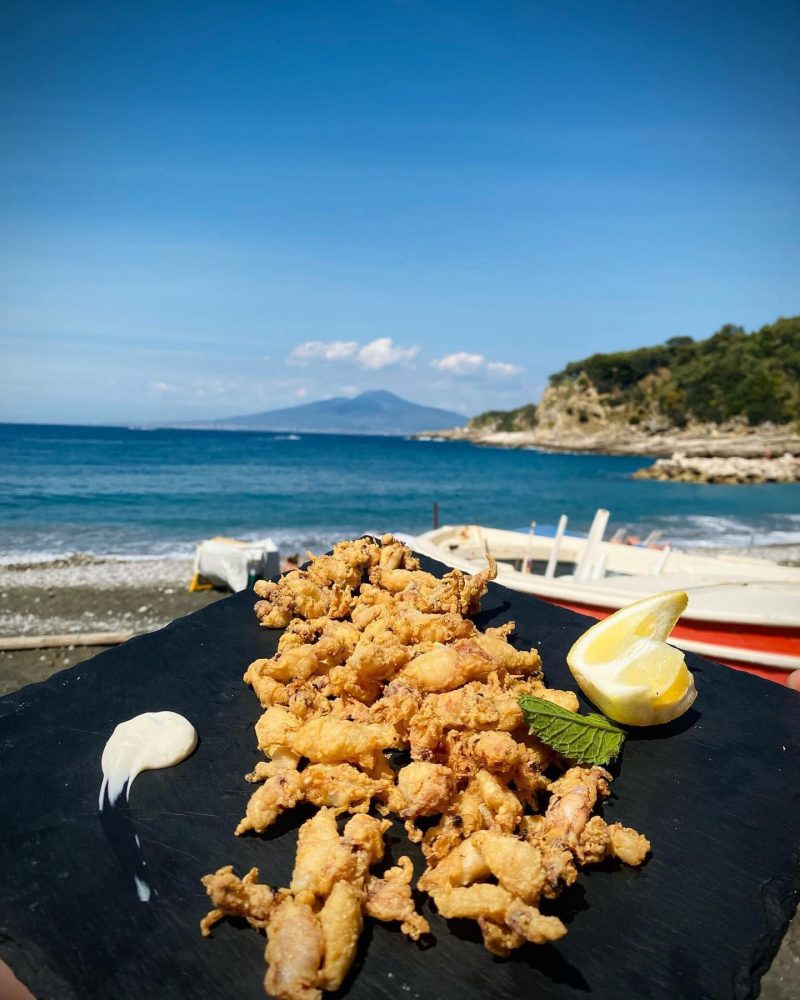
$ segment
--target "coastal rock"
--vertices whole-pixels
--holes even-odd
[[[466,426],[438,434],[439,438],[470,441],[482,445],[543,450],[638,455],[668,458],[676,452],[701,457],[744,457],[757,459],[787,453],[800,457],[800,414],[798,390],[800,383],[800,317],[789,317],[748,334],[743,328],[728,324],[701,342],[685,336],[673,337],[665,343],[631,350],[599,353],[569,364],[551,376],[539,402],[508,411],[492,410],[473,417]]]
[[[726,484],[791,483],[800,481],[800,460],[788,452],[779,457],[715,457],[688,455],[682,452],[676,452],[669,458],[660,458],[652,466],[636,471],[633,478],[684,482]]]
[[[426,432],[440,439],[469,441],[478,445],[511,448],[533,448],[547,451],[642,455],[668,459],[676,453],[699,458],[744,458],[761,460],[765,457],[786,454],[800,457],[800,434],[795,423],[779,424],[767,421],[752,425],[741,415],[718,423],[690,419],[681,427],[673,425],[662,415],[642,404],[612,402],[612,396],[600,393],[589,380],[578,379],[546,387],[538,404],[508,412],[490,411],[457,428]],[[653,389],[658,376],[649,376]]]
[[[647,433],[629,427],[609,426],[588,431],[575,426],[565,427],[560,431],[538,427],[534,430],[520,431],[475,430],[468,425],[444,431],[428,431],[439,439],[469,441],[477,445],[512,448],[533,448],[545,451],[640,455],[667,458],[678,452],[687,456],[760,459],[765,456],[789,454],[800,457],[800,435],[793,425],[760,425],[756,427],[742,426],[730,421],[725,424],[709,424],[693,423],[681,430],[676,429]]]

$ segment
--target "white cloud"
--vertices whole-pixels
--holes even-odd
[[[432,366],[444,371],[454,374],[467,374],[479,371],[485,363],[485,358],[479,354],[473,354],[465,352],[457,352],[432,361]]]
[[[295,396],[302,399],[307,397],[309,391],[307,387],[302,386],[295,389]]]
[[[344,361],[352,361],[364,369],[374,371],[393,365],[411,361],[419,352],[419,347],[414,346],[406,348],[394,344],[391,338],[385,337],[376,339],[361,346],[358,342],[338,340],[326,342],[322,341],[308,341],[296,346],[288,355],[286,362],[288,366],[307,366],[315,361],[337,362]]]
[[[357,362],[361,367],[370,370],[378,370],[388,366],[412,360],[419,352],[419,347],[415,346],[404,348],[395,345],[390,337],[376,339],[365,345],[358,351]]]
[[[305,366],[314,360],[338,361],[352,358],[358,352],[359,344],[354,341],[335,340],[327,342],[319,341],[308,341],[297,346],[291,351],[287,359],[288,365]]]
[[[520,366],[503,362],[487,362],[486,369],[489,374],[498,377],[511,377],[521,373],[525,370]]]
[[[433,367],[451,374],[460,375],[473,375],[485,373],[492,377],[499,378],[507,378],[521,373],[525,370],[521,367],[507,362],[489,361],[482,355],[462,351],[450,354],[434,360],[430,363]]]

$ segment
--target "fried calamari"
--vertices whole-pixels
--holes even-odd
[[[383,833],[391,823],[364,815],[355,815],[339,834],[333,810],[322,808],[299,829],[295,866],[289,887],[275,890],[258,883],[258,869],[252,869],[240,881],[229,865],[201,879],[215,908],[201,921],[201,931],[206,937],[217,922],[225,917],[244,917],[254,928],[266,930],[267,942],[265,956],[268,966],[264,987],[271,996],[287,1000],[319,1000],[323,991],[338,990],[353,961],[365,914],[384,922],[400,922],[402,932],[414,940],[429,931],[427,921],[415,911],[410,888],[412,869],[410,859],[402,857],[380,877],[369,872],[383,857]]]
[[[257,784],[235,833],[264,832],[286,811],[307,802],[320,810],[300,827],[295,865],[288,889],[260,885],[256,868],[239,880],[229,865],[202,879],[214,907],[200,924],[204,936],[225,916],[242,917],[267,936],[265,990],[279,1000],[319,1000],[322,991],[338,990],[354,960],[364,917],[399,923],[404,934],[416,941],[429,930],[412,897],[413,865],[406,856],[380,874],[371,871],[384,857],[383,836],[392,815],[404,823],[409,840],[419,843],[428,866],[416,885],[429,895],[442,917],[475,919],[488,950],[501,957],[524,944],[553,942],[568,932],[561,919],[541,912],[540,905],[576,880],[579,867],[615,857],[629,865],[641,865],[651,846],[644,836],[618,823],[609,825],[592,810],[608,795],[611,776],[602,767],[573,765],[527,732],[518,699],[531,693],[573,711],[579,707],[575,693],[545,688],[538,651],[517,649],[509,640],[513,623],[481,632],[467,616],[475,614],[497,567],[490,556],[485,570],[470,577],[455,569],[439,578],[423,571],[407,546],[388,535],[345,542],[277,581],[256,583],[256,617],[265,628],[284,628],[274,657],[254,661],[243,675],[265,709],[255,728],[258,746],[265,756],[246,779]],[[352,815],[340,832],[337,815]]]

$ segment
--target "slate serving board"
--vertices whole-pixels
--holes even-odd
[[[279,633],[260,630],[252,613],[253,596],[245,591],[0,700],[0,955],[41,1000],[139,999],[262,1000],[264,937],[226,921],[205,941],[196,926],[208,907],[199,877],[229,862],[240,875],[254,864],[271,885],[287,885],[293,863],[297,826],[311,813],[296,809],[265,836],[232,836],[252,788],[242,780],[258,758],[252,728],[261,710],[240,676],[252,658],[273,655]],[[699,692],[696,708],[675,724],[630,735],[603,815],[639,829],[652,840],[653,855],[640,871],[611,863],[585,872],[554,908],[569,925],[569,935],[552,946],[526,946],[508,960],[496,960],[482,946],[473,923],[440,920],[427,899],[423,911],[431,921],[434,943],[424,948],[407,941],[395,928],[368,922],[354,969],[338,995],[360,1000],[505,997],[568,998],[745,998],[757,996],[759,978],[771,960],[797,904],[800,821],[800,698],[796,692],[689,655]],[[98,812],[101,752],[115,724],[141,712],[168,709],[183,713],[200,734],[197,752],[179,767],[140,775],[133,788],[128,809],[103,822]],[[539,646],[550,686],[575,688],[563,656],[590,620],[492,584],[477,621],[483,628],[515,619],[517,644]],[[155,892],[149,904],[138,901],[133,880],[137,862],[131,843],[138,834],[145,876]],[[410,852],[419,875],[422,859],[398,828],[388,835],[390,857]],[[441,574],[445,567],[424,559],[425,567]]]

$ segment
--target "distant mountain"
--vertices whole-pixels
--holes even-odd
[[[453,411],[419,405],[403,399],[388,390],[367,391],[353,398],[338,397],[296,406],[195,424],[193,426],[224,429],[271,430],[277,431],[393,435],[404,435],[464,424],[464,416]]]

